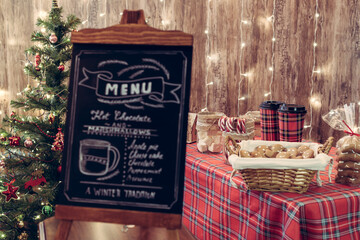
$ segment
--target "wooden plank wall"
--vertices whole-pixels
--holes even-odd
[[[312,75],[313,63],[313,48],[315,24],[315,0],[173,0],[59,0],[59,5],[63,7],[65,15],[73,13],[85,21],[80,28],[100,28],[116,24],[120,21],[120,13],[125,9],[144,9],[149,25],[157,28],[181,30],[194,35],[194,50],[190,110],[196,113],[206,106],[206,95],[208,99],[207,108],[212,111],[221,111],[232,117],[250,110],[257,110],[260,103],[265,100],[277,100],[305,105],[308,110],[306,125],[312,116],[311,140],[324,141],[330,134],[338,137],[343,134],[331,130],[321,119],[321,115],[342,104],[359,101],[360,51],[360,0],[319,0],[319,19],[316,37],[317,43],[315,58],[317,68],[321,69],[321,73]],[[25,63],[24,49],[30,46],[30,34],[35,28],[36,17],[51,8],[51,0],[1,0],[0,9],[0,68],[0,108],[2,115],[10,113],[9,99],[15,98],[17,93],[25,87],[28,81],[22,70]],[[272,48],[273,27],[267,19],[271,15],[275,9],[274,31],[276,40],[273,53]],[[321,106],[317,105],[310,108],[311,91],[321,102]],[[272,54],[274,54],[274,77],[271,85],[271,73],[268,69],[271,65]],[[250,23],[241,26],[241,16]],[[240,67],[243,73],[252,73],[248,77],[240,76]],[[241,42],[246,44],[241,54]],[[265,97],[264,94],[271,91],[272,95]],[[309,139],[309,130],[304,136]],[[214,83],[206,87],[206,83]]]

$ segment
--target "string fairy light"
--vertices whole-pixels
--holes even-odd
[[[271,22],[272,28],[272,44],[271,48],[272,53],[271,60],[271,67],[270,65],[269,70],[271,73],[271,78],[269,86],[269,92],[265,93],[264,96],[265,97],[266,97],[270,96],[270,100],[274,99],[273,98],[272,90],[272,86],[274,81],[274,71],[275,67],[274,63],[275,55],[275,46],[276,38],[275,25],[276,7],[276,0],[273,0],[273,8],[272,15],[266,19],[270,22]]]
[[[311,73],[311,86],[309,103],[310,109],[310,119],[309,124],[305,125],[304,128],[309,128],[308,138],[311,139],[312,128],[313,114],[313,107],[321,108],[321,101],[313,95],[314,89],[314,80],[315,74],[320,74],[321,70],[318,68],[316,68],[317,64],[316,59],[316,47],[318,46],[317,39],[317,35],[318,23],[320,15],[318,9],[319,7],[318,0],[316,0],[315,13],[314,33],[313,50],[313,65]]]
[[[166,0],[160,0],[160,2],[161,2],[163,6],[162,5],[162,10],[161,25],[163,26],[164,30],[167,30],[167,27],[170,26],[171,21],[169,19],[169,11],[166,11]]]
[[[242,72],[242,64],[243,50],[246,45],[244,41],[243,40],[243,22],[245,21],[244,18],[244,10],[243,12],[244,6],[244,0],[241,0],[241,4],[240,23],[240,40],[241,44],[240,51],[239,62],[240,80],[238,84],[238,92],[237,111],[237,115],[240,115],[240,101],[244,101],[245,99],[245,97],[244,96],[240,97],[241,95],[241,85],[243,81],[244,77],[247,77],[247,74]]]
[[[210,59],[211,61],[211,56],[209,55],[210,49],[210,38],[209,34],[210,16],[210,4],[211,0],[208,0],[207,3],[207,10],[206,29],[205,28],[204,33],[206,36],[205,55],[205,59],[206,69],[208,69],[209,61]],[[208,87],[213,85],[213,82],[208,82],[208,71],[206,71],[205,78],[205,107],[200,111],[207,111],[208,109],[208,97],[209,91]]]

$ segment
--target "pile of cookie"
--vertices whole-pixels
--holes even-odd
[[[314,150],[312,150],[309,146],[303,145],[302,145],[297,148],[296,147],[286,148],[280,144],[275,144],[270,146],[262,145],[257,146],[252,152],[245,150],[241,150],[239,151],[239,155],[240,157],[249,158],[286,158],[301,159],[314,158]]]
[[[360,184],[360,141],[359,137],[355,136],[346,136],[338,141],[337,145],[338,149],[338,173],[335,179],[335,182],[351,186],[355,186]]]

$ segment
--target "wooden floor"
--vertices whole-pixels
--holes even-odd
[[[167,229],[161,228],[146,228],[146,229],[136,226],[128,228],[127,231],[124,231],[124,225],[106,223],[92,222],[84,222],[74,221],[72,226],[70,232],[68,240],[138,240],[146,240],[144,239],[153,240],[177,240],[173,237],[169,238],[169,234]],[[53,217],[46,220],[39,225],[40,235],[40,240],[53,240],[55,236],[56,231],[59,221]],[[195,240],[195,238],[184,225],[181,229],[179,231],[179,240]]]

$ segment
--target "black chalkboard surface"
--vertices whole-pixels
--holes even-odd
[[[74,43],[73,50],[69,103],[63,160],[63,185],[61,191],[60,203],[67,205],[174,213],[182,213],[186,138],[192,55],[192,46],[157,46],[135,45],[83,44]]]

